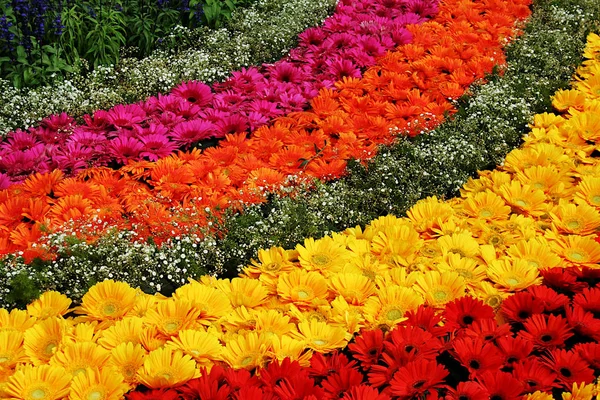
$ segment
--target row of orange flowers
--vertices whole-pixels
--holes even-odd
[[[230,135],[215,148],[178,154],[156,162],[135,162],[117,171],[104,168],[87,169],[75,178],[64,178],[60,172],[32,176],[23,183],[0,192],[0,254],[20,252],[28,259],[46,254],[37,244],[45,232],[68,232],[91,241],[109,229],[135,229],[140,239],[151,237],[158,243],[170,236],[189,232],[207,223],[207,211],[219,214],[224,208],[238,208],[244,204],[265,202],[265,191],[280,189],[311,178],[330,179],[343,175],[348,159],[368,159],[376,154],[378,145],[392,142],[397,133],[415,135],[440,123],[446,114],[454,112],[453,99],[460,97],[473,82],[480,80],[496,66],[505,63],[502,47],[515,32],[515,24],[529,15],[529,0],[510,1],[486,0],[447,0],[440,3],[440,12],[431,22],[410,27],[414,42],[386,55],[360,79],[348,78],[336,84],[337,91],[324,90],[311,102],[312,110],[280,118],[272,125],[258,129],[252,137]]]
[[[71,300],[58,292],[47,292],[24,310],[0,311],[0,397],[57,399],[118,398],[140,383],[152,389],[176,387],[201,375],[202,368],[219,365],[248,370],[288,358],[306,367],[314,353],[327,353],[344,348],[360,329],[393,329],[423,304],[430,310],[441,310],[459,298],[470,296],[456,312],[467,312],[480,302],[504,312],[470,327],[476,336],[491,341],[497,334],[508,335],[497,323],[503,316],[513,321],[524,321],[527,339],[550,351],[551,364],[575,367],[581,363],[559,348],[572,329],[596,342],[600,336],[600,287],[587,287],[586,279],[599,277],[600,253],[600,159],[594,156],[600,139],[600,95],[596,86],[600,72],[600,36],[591,34],[586,54],[590,58],[580,70],[574,90],[558,91],[552,104],[564,114],[538,114],[523,147],[508,154],[504,165],[464,184],[460,198],[444,202],[436,198],[423,199],[410,209],[406,218],[381,217],[364,228],[357,227],[316,240],[308,238],[294,249],[272,248],[259,251],[258,258],[245,268],[241,276],[230,280],[205,276],[178,289],[172,297],[145,294],[123,282],[105,281],[91,288],[70,316]],[[572,305],[547,287],[538,287],[543,278],[551,287],[577,293]],[[530,316],[563,307],[565,316]],[[576,396],[564,397],[578,399],[597,390],[589,385]],[[585,366],[583,375],[590,384],[591,368]],[[549,395],[539,392],[528,399],[547,399]],[[510,349],[517,353],[522,351],[514,340]],[[563,373],[568,388],[574,383]],[[510,302],[504,299],[519,291]],[[470,372],[480,367],[469,364]],[[423,322],[436,320],[430,315]]]

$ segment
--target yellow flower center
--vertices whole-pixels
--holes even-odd
[[[471,271],[464,269],[456,269],[455,272],[457,272],[459,275],[460,276],[466,279],[471,279],[473,278],[473,274]]]
[[[303,287],[303,288],[298,289],[297,294],[298,299],[302,299],[301,300],[309,298],[312,296],[312,290],[308,289],[310,288]]]
[[[578,229],[582,226],[581,225],[580,221],[576,220],[571,220],[567,222],[566,226],[570,229]]]
[[[43,389],[37,389],[31,392],[31,399],[45,399],[47,396],[47,394],[45,390]]]
[[[392,309],[387,312],[386,316],[388,320],[395,320],[399,319],[403,317],[403,313],[401,310],[397,309]]]
[[[54,355],[53,354],[53,352],[56,347],[57,347],[57,343],[53,342],[51,342],[47,344],[44,349],[44,354],[48,356]]]
[[[316,254],[311,256],[311,261],[312,263],[318,266],[323,266],[329,264],[331,260],[328,254]]]
[[[465,256],[465,254],[463,250],[458,248],[452,248],[447,251],[450,253],[452,253],[457,254],[464,258]]]
[[[484,209],[479,212],[480,217],[487,218],[492,216],[494,214],[491,211],[487,209]]]
[[[529,204],[525,201],[521,199],[518,200],[514,203],[520,207],[527,207],[528,205]]]
[[[322,346],[328,343],[327,342],[327,341],[320,339],[313,339],[312,343],[318,346]]]
[[[116,313],[118,309],[118,307],[113,303],[107,303],[109,304],[105,304],[103,308],[103,314],[110,316]]]
[[[253,357],[252,356],[248,356],[241,361],[241,365],[243,366],[247,366],[248,365],[253,361]]]
[[[269,272],[273,272],[277,271],[281,269],[280,264],[276,262],[270,262],[272,263],[264,264],[263,263],[262,269],[265,271]]]
[[[539,268],[540,264],[535,260],[528,260],[529,265],[535,268]]]
[[[442,301],[447,299],[449,295],[446,290],[441,289],[437,289],[433,294],[433,296],[435,300]]]
[[[177,330],[180,325],[181,324],[177,321],[168,321],[164,326],[166,331],[168,332],[172,332],[176,330]]]
[[[594,204],[600,204],[600,195],[596,195],[591,198],[593,199],[591,199]]]
[[[5,356],[1,357],[0,358],[0,363],[4,363],[8,361],[9,361],[10,358]]]
[[[496,295],[493,295],[486,299],[485,303],[491,307],[493,308],[497,308],[502,302],[502,298],[500,296]]]
[[[87,397],[87,400],[100,400],[104,398],[104,397],[103,393],[97,390],[90,392]]]
[[[545,184],[541,182],[535,182],[533,185],[534,188],[537,189],[541,189],[545,188]]]
[[[75,370],[74,369],[73,374],[75,376],[86,372],[85,368],[79,368]]]
[[[161,373],[161,377],[162,377],[166,380],[168,381],[169,380],[172,378],[172,374],[170,372],[166,372],[162,374]]]
[[[520,283],[520,280],[518,278],[514,277],[509,277],[511,278],[507,278],[506,281],[509,285],[516,285]]]
[[[579,251],[572,251],[571,253],[570,251],[569,258],[570,258],[576,261],[583,261],[585,257],[583,253]]]

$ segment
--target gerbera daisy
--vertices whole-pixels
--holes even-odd
[[[343,273],[339,273],[332,276],[329,281],[329,285],[333,291],[344,298],[349,304],[356,305],[363,305],[366,300],[376,292],[376,286],[368,277],[359,274]]]
[[[438,224],[438,221],[444,221],[454,214],[454,210],[450,205],[434,196],[419,201],[407,211],[407,216],[413,224],[416,230],[421,233],[430,231],[432,227]]]
[[[25,353],[23,346],[23,342],[24,336],[22,332],[16,331],[0,331],[0,368],[4,368],[6,370],[11,369],[18,364],[27,362],[28,358]]]
[[[313,354],[313,350],[307,348],[304,340],[299,340],[286,335],[287,336],[272,336],[272,348],[271,352],[273,358],[283,362],[287,358],[293,361],[298,361],[302,367],[307,367],[310,365],[310,361]]]
[[[496,339],[496,345],[501,350],[505,357],[505,366],[512,367],[516,363],[527,358],[533,350],[533,343],[530,341],[521,337],[504,336]]]
[[[482,320],[476,321],[465,329],[464,334],[469,337],[475,338],[479,338],[484,341],[487,342],[495,341],[502,337],[505,337],[510,335],[511,326],[507,323],[499,325],[495,319],[484,319]]]
[[[25,352],[32,362],[36,365],[48,363],[50,359],[56,351],[60,349],[64,341],[65,336],[68,331],[68,327],[67,322],[57,317],[52,317],[41,321],[26,331],[24,335],[24,344]]]
[[[65,295],[55,291],[50,291],[42,294],[39,298],[28,305],[27,310],[30,315],[39,319],[43,319],[55,316],[61,316],[67,313],[71,304],[71,300],[66,297]]]
[[[73,400],[108,399],[117,399],[122,397],[130,388],[129,384],[123,381],[123,377],[116,369],[110,368],[99,369],[97,368],[88,368],[87,373],[82,373],[74,377],[71,386],[69,398]]]
[[[200,315],[200,311],[192,305],[189,301],[181,299],[168,299],[157,304],[155,309],[148,310],[144,318],[146,323],[156,326],[160,333],[167,337],[175,336],[181,330],[193,328],[197,322]]]
[[[243,272],[249,276],[255,278],[265,275],[269,276],[271,278],[275,278],[284,273],[291,272],[294,268],[290,252],[280,247],[272,247],[268,250],[260,249],[258,251],[258,261],[252,259],[251,264],[245,268]]]
[[[175,351],[165,348],[160,348],[153,351],[145,357],[143,365],[139,370],[137,374],[137,378],[139,382],[151,389],[175,387],[184,383],[195,377],[197,373],[196,364],[190,356],[184,354],[180,351]]]
[[[140,343],[140,339],[144,326],[144,319],[139,317],[127,317],[122,320],[114,322],[116,323],[101,332],[101,336],[98,340],[98,344],[109,350],[123,343],[131,343],[136,344]]]
[[[466,382],[459,382],[455,390],[450,389],[449,393],[446,398],[449,400],[489,400],[490,398],[489,392],[485,389],[482,385],[475,381],[468,381]]]
[[[266,335],[253,332],[248,332],[227,342],[222,354],[223,360],[227,362],[232,368],[239,369],[253,369],[256,367],[263,366],[267,360],[267,356],[272,344],[272,339]]]
[[[533,286],[528,288],[527,291],[533,295],[535,299],[542,301],[544,305],[544,311],[549,312],[558,311],[564,309],[569,303],[569,299],[567,296],[558,293],[552,289],[548,287],[543,285]]]
[[[501,308],[502,314],[511,321],[516,322],[524,322],[533,315],[544,313],[544,303],[529,292],[520,292],[512,295],[503,301]]]
[[[377,389],[365,384],[361,384],[353,387],[342,396],[340,400],[391,400],[389,395],[383,393],[379,393]]]
[[[396,359],[402,360],[402,365],[409,361],[422,358],[429,359],[434,359],[437,354],[442,348],[441,342],[435,339],[432,334],[416,326],[402,325],[391,331],[384,343],[385,352],[388,354],[393,354]]]
[[[444,327],[439,325],[442,320],[441,315],[437,313],[434,308],[426,306],[420,306],[415,310],[411,310],[406,313],[406,323],[422,329],[430,333],[435,337],[441,337],[446,333],[446,329]]]
[[[68,394],[72,376],[60,367],[55,367],[48,365],[32,366],[26,365],[18,370],[11,376],[3,389],[7,395],[17,399],[32,400],[36,399],[43,400],[55,400],[65,398]]]
[[[353,387],[360,385],[363,380],[363,376],[356,368],[346,367],[329,374],[321,383],[321,386],[329,398],[340,398]]]
[[[293,335],[299,339],[306,341],[306,346],[318,352],[330,352],[336,349],[345,347],[350,338],[350,334],[348,334],[346,330],[340,327],[331,325],[321,321],[312,320],[308,321],[303,321],[298,323],[298,332]]]
[[[560,349],[555,349],[550,351],[548,355],[541,356],[541,361],[553,371],[557,372],[557,379],[563,388],[567,389],[571,388],[574,383],[579,382],[591,383],[595,379],[593,370],[589,368],[588,364],[585,360],[581,358],[577,352]]]
[[[206,105],[210,103],[213,96],[210,87],[204,83],[197,81],[186,81],[188,82],[183,82],[174,88],[171,92],[171,94],[179,97],[188,101],[189,102],[201,107]]]
[[[438,242],[443,254],[446,255],[450,253],[458,254],[462,257],[475,258],[479,253],[479,243],[467,232],[463,232],[461,233],[455,233],[438,238]]]
[[[511,209],[500,196],[488,189],[484,192],[480,192],[472,195],[467,196],[463,204],[464,209],[467,214],[468,215],[474,218],[480,218],[486,220],[502,220],[506,219],[510,213]]]
[[[508,248],[507,255],[513,258],[526,260],[532,268],[545,269],[557,267],[562,263],[562,259],[556,254],[545,239],[540,237],[536,237],[529,240],[521,240]]]
[[[277,292],[280,298],[285,302],[293,303],[298,306],[309,305],[313,300],[327,297],[328,289],[326,280],[319,272],[310,272],[302,269],[280,276],[277,286]]]
[[[483,301],[467,296],[455,300],[446,304],[443,313],[446,323],[446,327],[449,329],[456,329],[463,328],[478,320],[485,319],[494,318],[494,312],[493,308],[484,304]]]
[[[587,384],[582,383],[580,384],[574,383],[570,393],[562,393],[562,400],[584,400],[593,399],[593,395],[597,394],[597,389],[596,385],[592,384]],[[598,397],[595,398],[598,399]]]
[[[592,268],[600,262],[600,244],[591,238],[572,235],[567,236],[562,236],[560,240],[553,241],[554,249],[566,262],[569,265],[582,267],[583,266],[591,267]]]
[[[516,399],[522,393],[524,386],[520,381],[512,377],[509,373],[497,371],[492,372],[488,371],[483,373],[478,377],[478,381],[488,392],[490,397],[488,398],[495,400],[509,400]]]
[[[366,370],[378,362],[380,356],[383,349],[383,331],[378,329],[370,330],[361,331],[361,333],[354,338],[354,342],[349,344],[348,347],[352,353],[353,357],[361,362],[361,367]]]
[[[374,328],[379,327],[386,330],[390,329],[403,320],[407,311],[414,310],[423,303],[423,298],[413,289],[397,286],[385,286],[378,291],[376,296],[369,297],[364,306],[364,312],[366,321]]]
[[[596,208],[584,203],[578,205],[562,202],[549,213],[553,222],[561,233],[574,234],[583,236],[595,233],[600,224],[600,214]]]
[[[539,275],[538,269],[530,266],[528,262],[524,260],[501,259],[492,262],[487,271],[489,278],[497,285],[508,291],[517,291],[533,285],[541,284],[542,279]]]
[[[74,376],[81,374],[86,372],[87,368],[103,368],[106,364],[110,356],[109,351],[98,345],[92,342],[79,342],[75,343],[70,343],[64,346],[51,357],[50,361],[50,365],[63,367],[68,372]]]
[[[479,264],[476,260],[469,258],[462,258],[460,255],[452,253],[448,253],[443,261],[441,261],[433,267],[440,272],[453,271],[459,274],[463,278],[465,279],[465,283],[470,287],[476,286],[478,283],[487,278],[485,264]]]
[[[298,258],[301,266],[305,268],[309,271],[321,272],[326,278],[330,272],[339,272],[347,260],[349,255],[347,250],[340,244],[336,242],[329,237],[324,238],[316,241],[311,238],[305,239],[304,246],[300,245],[295,246],[299,256]]]
[[[217,335],[211,332],[205,332],[197,330],[188,329],[179,331],[178,337],[172,337],[165,347],[175,350],[180,350],[194,359],[200,367],[208,367],[216,362],[221,360],[221,355],[223,351],[223,347],[221,344]]]
[[[137,291],[124,282],[116,282],[112,280],[106,280],[91,287],[83,297],[81,306],[76,308],[76,312],[80,314],[84,314],[86,319],[93,320],[116,320],[120,319],[128,312],[132,309],[135,304],[136,295]]]
[[[131,384],[135,384],[137,373],[142,366],[147,352],[140,344],[134,344],[130,342],[126,343],[122,343],[115,347],[111,351],[111,356],[108,362],[109,365],[117,369],[125,381]]]
[[[397,371],[390,382],[390,389],[391,393],[397,396],[410,398],[423,395],[432,390],[441,387],[444,382],[445,377],[449,374],[445,368],[433,360],[428,360],[423,359],[410,362]]]
[[[420,237],[417,231],[410,225],[405,222],[401,223],[397,223],[377,233],[373,238],[371,242],[371,250],[373,254],[377,255],[379,259],[385,262],[393,261],[394,258],[402,258],[406,259],[417,252],[424,242]]]
[[[436,271],[428,271],[416,278],[416,285],[415,290],[423,296],[427,304],[436,307],[441,307],[457,298],[464,296],[466,289],[465,281],[457,272],[445,272],[441,273]]]
[[[525,388],[524,391],[530,393],[536,391],[548,392],[553,390],[554,385],[554,381],[556,377],[556,373],[551,370],[537,359],[532,357],[521,361],[514,364],[513,373],[514,377],[524,384]]]
[[[594,317],[593,313],[587,311],[578,305],[574,305],[574,306],[566,308],[566,316],[570,326],[580,335],[596,340],[600,340],[600,319]]]
[[[592,176],[584,176],[580,182],[577,186],[577,190],[574,194],[574,200],[579,204],[587,203],[588,204],[595,207],[600,207],[600,177]]]
[[[585,282],[578,282],[577,279],[578,278],[573,269],[556,267],[548,270],[541,270],[540,272],[543,278],[543,284],[562,292],[579,292],[588,286]]]
[[[471,378],[479,376],[486,371],[495,372],[499,370],[504,365],[504,359],[502,354],[494,344],[490,342],[485,342],[478,338],[466,337],[455,339],[452,345],[451,353],[455,355],[456,359],[469,370]]]
[[[506,184],[499,188],[499,193],[504,199],[514,210],[520,214],[531,216],[539,216],[545,213],[547,207],[546,200],[546,196],[542,190],[535,189],[529,185],[524,185],[520,182],[515,180],[508,184]]]
[[[593,368],[597,371],[600,370],[600,343],[580,343],[574,346],[574,350]]]
[[[575,295],[573,299],[573,304],[582,307],[586,311],[591,312],[595,318],[600,318],[600,287],[596,287],[583,289],[583,291]]]
[[[203,283],[190,279],[190,283],[178,288],[173,296],[174,299],[180,299],[189,301],[195,309],[199,310],[200,314],[198,318],[200,323],[207,325],[216,320],[227,315],[232,311],[232,307],[227,295],[220,290],[214,287],[210,287]]]

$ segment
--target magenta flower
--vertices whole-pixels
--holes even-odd
[[[6,142],[1,145],[0,148],[4,149],[8,151],[23,151],[34,147],[39,143],[33,135],[28,132],[25,132],[21,130],[16,130],[18,131],[13,132],[7,137]]]
[[[189,102],[201,107],[207,105],[212,101],[213,95],[209,86],[203,83],[196,81],[190,81],[182,83],[172,90],[172,94],[181,98]]]
[[[217,128],[218,135],[215,137],[223,137],[227,134],[241,133],[245,133],[248,129],[248,125],[246,119],[243,115],[237,114],[232,114],[216,124]]]
[[[118,137],[110,142],[107,149],[110,155],[111,154],[116,162],[126,165],[129,160],[139,160],[140,154],[144,149],[144,144],[139,140],[135,138],[131,137]]]
[[[118,105],[109,110],[108,113],[107,118],[111,124],[118,128],[131,128],[135,124],[139,123],[146,119],[147,116],[145,111],[139,105],[135,104],[131,104],[129,105]]]
[[[150,134],[139,139],[143,144],[143,151],[140,152],[140,157],[144,157],[151,161],[156,161],[160,159],[168,156],[176,150],[179,146],[174,142],[169,140],[167,136],[160,134]]]
[[[63,113],[56,115],[52,115],[41,122],[40,126],[53,130],[54,131],[65,130],[69,130],[74,121],[74,119],[67,114],[63,112]]]
[[[57,164],[59,169],[71,172],[74,172],[81,169],[86,168],[94,153],[93,149],[90,148],[77,143],[70,142],[62,149],[56,152],[53,159]]]
[[[0,190],[3,190],[9,188],[12,184],[13,183],[8,175],[4,174],[5,173],[0,173]]]
[[[172,130],[171,135],[179,147],[180,146],[187,147],[196,142],[215,136],[216,130],[214,124],[210,122],[201,120],[194,120],[180,123]]]

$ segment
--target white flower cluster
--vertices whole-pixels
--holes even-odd
[[[76,117],[122,103],[132,103],[160,93],[165,93],[183,81],[197,80],[209,83],[225,79],[231,72],[245,66],[256,65],[278,59],[296,44],[297,35],[309,27],[318,25],[334,10],[335,0],[258,0],[247,9],[236,9],[226,27],[216,30],[202,28],[192,31],[181,27],[173,33],[175,44],[174,48],[157,49],[152,55],[140,60],[136,58],[122,58],[118,65],[101,67],[88,74],[78,73],[52,85],[29,89],[15,89],[9,81],[0,78],[0,136],[18,128],[27,129],[49,115],[64,112]]]

